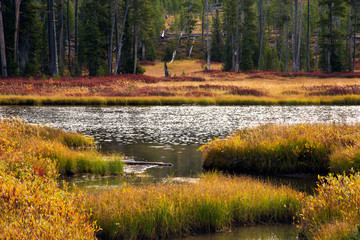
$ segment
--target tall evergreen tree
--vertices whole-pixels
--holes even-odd
[[[254,69],[256,61],[256,57],[257,39],[256,25],[255,23],[256,15],[254,11],[254,2],[251,0],[243,0],[243,11],[244,21],[242,33],[242,55],[241,59],[242,59],[240,67],[243,71]]]
[[[211,60],[214,61],[221,62],[223,61],[224,47],[222,36],[221,25],[221,21],[220,17],[219,12],[217,9],[216,12],[215,17],[213,21],[211,30],[212,34],[211,43]]]
[[[344,16],[345,10],[345,1],[341,0],[319,0],[319,6],[323,8],[323,13],[321,16],[320,23],[321,27],[320,40],[321,53],[320,60],[320,66],[323,71],[327,73],[341,71],[345,68],[344,67],[341,57],[341,50],[343,46],[344,34],[343,30],[335,23],[340,20],[340,18]]]

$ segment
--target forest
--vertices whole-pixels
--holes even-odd
[[[354,71],[357,56],[358,4],[356,0],[215,0],[57,0],[0,0],[0,21],[1,73],[2,77],[36,75],[43,74],[53,76],[59,75],[78,76],[85,74],[92,76],[115,75],[121,73],[141,74],[145,71],[140,62],[161,61],[165,63],[165,76],[167,76],[167,63],[180,59],[192,59],[207,60],[206,70],[210,70],[212,61],[223,63],[222,71],[235,71],[270,70],[278,72],[321,72],[325,73]]]

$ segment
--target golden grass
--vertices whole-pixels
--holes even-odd
[[[221,174],[212,173],[203,175],[197,183],[185,183],[179,184],[173,183],[152,185],[143,187],[127,186],[117,189],[111,189],[100,192],[89,193],[87,200],[87,206],[93,210],[93,216],[102,229],[97,235],[103,239],[156,239],[173,237],[191,233],[206,232],[212,232],[226,229],[232,226],[247,224],[266,223],[291,223],[296,212],[300,210],[302,194],[283,186],[279,187],[247,177],[226,176]]]
[[[329,240],[348,239],[356,234],[356,227],[359,226],[360,218],[360,173],[355,173],[348,176],[342,175],[335,176],[331,175],[327,177],[322,177],[317,187],[317,194],[314,196],[310,196],[306,199],[303,207],[299,214],[299,219],[300,235],[305,238],[309,239],[320,240],[328,239]],[[359,231],[357,237],[352,239],[359,239]]]
[[[76,192],[70,193],[66,190],[60,190],[57,183],[58,169],[55,161],[48,156],[48,152],[55,151],[52,142],[57,142],[62,144],[82,148],[92,144],[92,140],[75,136],[78,140],[70,141],[71,136],[61,131],[27,125],[19,120],[5,120],[0,120],[0,230],[0,239],[95,239],[95,234],[97,227],[89,218],[89,214],[83,203],[85,199],[83,194]]]
[[[266,125],[237,131],[236,133],[229,137],[221,140],[217,139],[201,147],[203,154],[203,167],[206,169],[215,169],[238,172],[251,172],[265,174],[290,173],[314,173],[339,172],[348,171],[352,168],[360,170],[360,124],[352,125],[318,124],[300,124],[287,126],[277,125]]]

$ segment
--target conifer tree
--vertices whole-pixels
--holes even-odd
[[[211,33],[212,33],[211,44],[211,60],[213,61],[222,62],[223,60],[223,56],[224,46],[222,37],[221,26],[221,21],[220,17],[219,12],[220,11],[216,10],[216,14],[212,24]]]

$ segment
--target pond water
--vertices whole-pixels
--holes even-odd
[[[0,107],[0,116],[4,117],[17,116],[27,122],[36,124],[41,123],[70,131],[80,132],[94,137],[104,152],[120,152],[136,160],[156,162],[171,162],[174,167],[150,168],[145,171],[155,179],[161,179],[169,176],[180,177],[196,177],[201,171],[201,152],[198,150],[200,146],[216,137],[225,137],[234,130],[264,124],[276,123],[280,124],[317,123],[327,122],[334,123],[355,123],[360,122],[360,106],[354,106],[231,106],[227,107],[221,106],[179,106],[175,107],[165,106],[157,106],[153,107]]]
[[[201,145],[217,137],[225,137],[237,129],[272,123],[283,124],[312,123],[360,123],[360,106],[243,106],[239,107],[197,106],[179,106],[175,107],[163,106],[155,107],[0,107],[0,117],[7,117],[16,116],[27,122],[35,124],[41,123],[70,131],[79,132],[93,136],[104,152],[119,152],[138,160],[154,162],[159,161],[172,163],[174,167],[152,168],[145,169],[146,177],[132,177],[127,180],[111,177],[79,176],[70,180],[80,187],[95,188],[105,187],[106,185],[115,186],[121,185],[125,181],[130,181],[134,184],[144,184],[165,179],[169,176],[178,177],[197,177],[201,170],[201,152],[197,150]],[[268,226],[239,228],[232,232],[222,234],[200,235],[188,239],[296,239],[296,227],[276,225]],[[308,191],[312,188],[315,182],[314,178],[298,176],[296,177],[288,177],[272,180],[290,184],[301,190]]]

